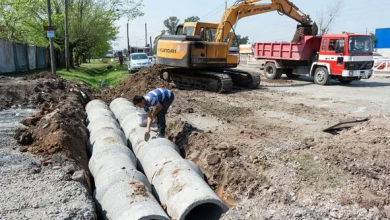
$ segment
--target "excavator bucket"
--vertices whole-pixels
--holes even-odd
[[[314,35],[315,37],[318,33],[318,27],[315,22],[311,25],[297,25],[297,28],[293,39],[292,42],[296,43],[300,41],[303,36]]]

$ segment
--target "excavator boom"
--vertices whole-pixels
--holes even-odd
[[[217,42],[226,42],[230,32],[234,27],[238,20],[246,17],[269,12],[277,11],[281,14],[285,15],[295,20],[301,24],[307,27],[313,25],[309,15],[307,15],[301,12],[298,7],[291,2],[287,0],[271,0],[271,3],[265,4],[254,4],[265,0],[251,0],[249,1],[237,1],[236,4],[226,10],[218,26],[217,32],[214,41]],[[315,35],[317,33],[309,33]]]

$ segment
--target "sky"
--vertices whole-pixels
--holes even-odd
[[[225,8],[225,0],[143,0],[144,6],[143,10],[144,16],[129,21],[130,31],[130,46],[145,46],[145,23],[147,24],[148,30],[148,43],[150,35],[154,39],[164,28],[163,21],[171,16],[177,16],[182,23],[185,18],[192,16],[199,16],[203,22],[219,23]],[[338,17],[333,24],[330,31],[332,33],[340,33],[344,31],[358,33],[375,32],[375,28],[385,28],[390,27],[390,0],[342,0],[342,7]],[[258,42],[291,41],[295,32],[297,22],[286,16],[280,16],[276,11],[244,18],[239,20],[236,28],[236,34],[243,36],[248,36],[251,43]],[[313,21],[318,20],[318,13],[323,9],[326,13],[328,6],[334,4],[339,0],[290,0],[304,13],[310,15]],[[127,37],[126,33],[127,29],[127,19],[123,18],[115,23],[119,28],[118,38],[113,44],[113,48],[116,50],[127,48]],[[234,4],[235,0],[228,0],[228,7]],[[260,3],[270,3],[270,0],[265,0]]]

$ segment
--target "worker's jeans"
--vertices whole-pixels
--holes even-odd
[[[163,107],[163,108],[157,115],[157,123],[159,131],[159,136],[163,137],[165,136],[166,122],[166,114],[170,106],[174,100],[174,95],[175,94],[171,93],[171,97],[169,98],[165,98],[163,102],[161,103]]]

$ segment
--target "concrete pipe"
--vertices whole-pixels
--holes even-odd
[[[167,210],[172,219],[183,220],[197,220],[201,219],[216,220],[220,218],[222,214],[228,210],[227,208],[215,193],[206,183],[202,177],[200,169],[194,169],[194,164],[182,158],[176,145],[166,139],[159,138],[146,141],[144,139],[145,128],[139,127],[135,108],[128,105],[125,100],[120,100],[128,107],[122,108],[117,103],[112,110],[119,121],[126,136],[132,144],[133,151],[142,165],[144,171],[156,192],[161,203]]]
[[[113,117],[108,117],[104,116],[104,117],[99,118],[99,120],[96,120],[88,124],[87,128],[90,132],[95,130],[99,130],[101,128],[108,127],[120,129],[122,128],[120,126],[116,119],[112,118]]]
[[[103,219],[118,220],[126,219],[133,220],[167,220],[169,219],[164,211],[152,194],[150,184],[145,175],[138,171],[136,168],[137,161],[133,153],[127,146],[127,141],[122,131],[118,129],[118,125],[114,118],[109,119],[112,113],[107,113],[108,107],[100,101],[94,100],[92,104],[87,105],[89,109],[88,119],[92,119],[89,124],[90,136],[89,141],[93,148],[93,152],[89,162],[89,167],[95,181],[96,188],[94,194],[95,200],[100,214]],[[107,122],[106,126],[103,122]]]
[[[87,151],[89,155],[92,155],[95,147],[94,143],[98,141],[103,143],[105,145],[115,143],[127,146],[127,141],[122,131],[119,130],[115,128],[113,128],[107,127],[109,128],[102,128],[98,130],[94,130],[90,133],[90,137],[87,142]]]
[[[127,105],[134,107],[134,105],[125,98],[121,97],[119,98],[117,98],[110,103],[109,108],[112,109],[116,107],[118,105],[126,106]]]
[[[135,107],[131,106],[127,104],[128,105],[116,105],[112,110],[115,116],[119,122],[120,123],[130,114],[134,111],[135,114],[136,112]]]
[[[97,190],[96,194],[96,199],[98,202],[98,210],[101,209],[103,213],[103,215],[106,214],[105,218],[112,220],[167,220],[169,219],[164,211],[159,204],[154,198],[152,194],[146,189],[144,184],[136,180],[122,180],[124,181],[119,181],[111,185],[109,189],[102,195],[100,196]],[[107,210],[113,210],[110,212],[104,213],[104,209]]]
[[[204,174],[198,166],[192,161],[188,159],[186,161],[188,164],[192,169],[193,170],[197,173],[198,173],[199,176],[203,179],[205,179],[205,175]]]
[[[97,119],[99,119],[103,116],[112,117],[110,118],[115,118],[114,114],[108,109],[98,108],[96,107],[87,112],[88,115],[86,120],[87,124],[88,124],[92,122]]]
[[[109,108],[105,102],[101,100],[93,100],[89,102],[86,106],[86,108],[85,108],[87,113],[92,109],[96,108],[103,109],[101,108],[105,109],[109,109]]]
[[[111,146],[111,148],[104,149],[94,153],[90,159],[89,164],[89,168],[92,174],[95,178],[99,176],[99,173],[109,170],[114,170],[118,169],[119,170],[123,168],[126,169],[136,169],[136,159],[133,153],[128,148],[124,147],[115,146]]]
[[[169,141],[165,139],[154,139],[147,142],[144,147],[140,148],[137,157],[142,164],[146,175],[158,194],[159,199],[163,205],[166,205],[168,214],[174,219],[184,220],[193,219],[208,219],[215,220],[219,219],[222,214],[227,211],[227,208],[215,193],[207,184],[199,173],[191,166],[187,160],[182,159],[175,149],[170,146]],[[207,215],[202,214],[207,213]]]
[[[90,142],[93,146],[93,143],[100,139],[108,138],[114,138],[118,140],[119,142],[125,144],[123,145],[127,145],[127,141],[126,138],[121,130],[114,128],[109,127],[105,128],[101,128],[98,130],[94,130],[90,132]]]

